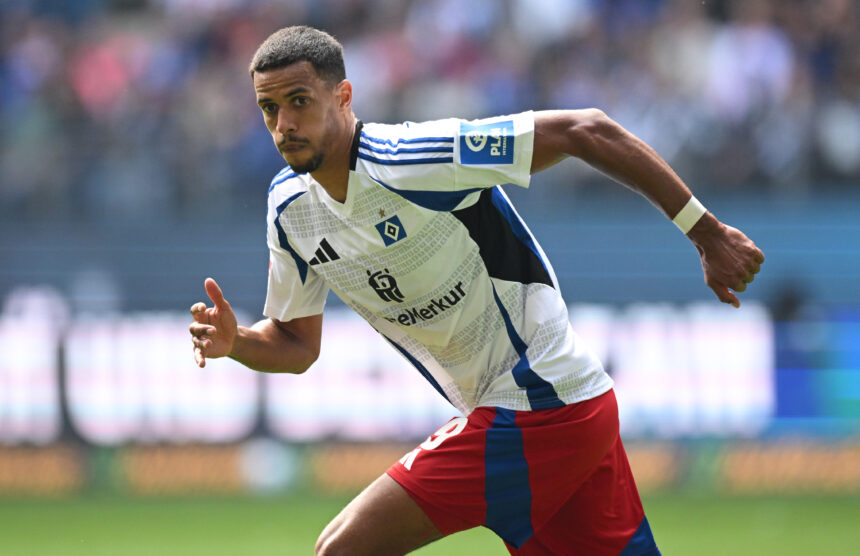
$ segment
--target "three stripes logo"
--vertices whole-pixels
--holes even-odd
[[[341,258],[334,250],[324,237],[320,242],[319,246],[315,252],[315,256],[308,262],[312,266],[338,260]]]

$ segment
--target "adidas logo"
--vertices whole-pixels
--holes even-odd
[[[334,250],[325,238],[323,238],[320,243],[319,247],[315,250],[315,255],[309,262],[310,265],[316,265],[327,262],[339,260],[340,257]]]

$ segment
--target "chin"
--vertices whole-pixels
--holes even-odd
[[[294,172],[301,174],[313,172],[321,166],[324,157],[322,153],[318,153],[310,158],[302,161],[291,161],[285,154],[283,157]]]

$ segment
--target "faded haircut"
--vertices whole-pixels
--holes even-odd
[[[346,77],[342,45],[328,33],[306,26],[291,26],[279,30],[270,35],[259,47],[253,57],[249,67],[249,72],[252,78],[255,72],[262,72],[285,67],[298,62],[305,61],[311,63],[318,76],[333,88]]]

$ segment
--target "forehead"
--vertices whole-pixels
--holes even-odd
[[[299,61],[291,65],[262,72],[255,72],[253,77],[254,89],[258,96],[266,96],[286,93],[297,88],[310,89],[324,88],[324,82],[317,74],[312,64],[307,61]]]

